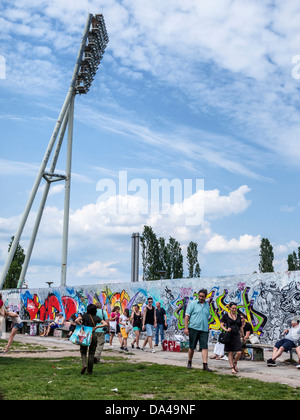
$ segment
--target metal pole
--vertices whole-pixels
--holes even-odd
[[[134,235],[136,234],[132,234],[132,241],[131,258],[131,282],[135,282],[135,239]]]
[[[80,68],[86,42],[93,15],[89,13],[87,20],[84,33],[78,55],[69,89],[58,119],[53,132],[47,149],[39,171],[26,206],[17,231],[16,233],[0,277],[0,289],[2,289],[8,271],[14,256],[24,228],[41,181],[50,156],[58,134],[63,120],[73,96],[77,78]]]
[[[139,233],[136,234],[135,249],[135,282],[138,282],[139,280],[139,239]]]
[[[25,279],[29,263],[34,245],[41,220],[50,188],[51,182],[47,181],[45,185],[43,194],[33,230],[33,232],[26,252],[26,256],[23,264],[22,269],[18,283],[17,287],[21,288]],[[50,168],[49,175],[54,173],[59,155],[65,132],[68,121],[68,117],[69,113],[67,112],[65,115],[62,125],[60,134],[56,148],[54,154],[53,160]]]
[[[138,282],[139,268],[139,233],[133,233],[132,236],[132,253],[131,272],[131,282]]]
[[[74,93],[70,106],[69,113],[68,134],[67,157],[66,169],[65,190],[64,216],[63,229],[62,257],[61,282],[61,286],[66,286],[67,259],[68,249],[68,241],[69,223],[70,201],[71,175],[72,154],[73,136],[74,109],[75,96]]]

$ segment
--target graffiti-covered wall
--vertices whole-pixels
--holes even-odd
[[[295,316],[300,315],[300,272],[288,272],[284,273],[274,273],[192,279],[166,280],[149,282],[127,283],[43,289],[25,289],[20,291],[20,314],[22,319],[53,319],[56,312],[63,312],[67,319],[74,313],[84,312],[88,304],[100,301],[109,314],[115,305],[119,305],[122,312],[126,307],[130,309],[137,303],[142,309],[148,296],[152,296],[155,302],[160,301],[166,311],[169,326],[167,333],[170,337],[183,334],[185,313],[188,303],[195,298],[198,291],[202,288],[206,288],[209,294],[207,300],[210,304],[211,313],[210,330],[212,336],[219,331],[222,313],[229,310],[227,304],[233,301],[238,305],[239,311],[244,313],[253,327],[255,333],[260,336],[262,342],[274,342]]]

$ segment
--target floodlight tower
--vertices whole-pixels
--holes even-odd
[[[26,223],[39,187],[43,178],[46,182],[43,194],[37,214],[33,230],[22,269],[17,288],[21,288],[23,284],[43,213],[51,184],[58,181],[65,181],[65,195],[63,228],[62,251],[61,285],[65,287],[66,283],[67,255],[68,241],[70,198],[73,128],[75,95],[80,94],[87,94],[91,86],[109,40],[107,33],[103,15],[99,14],[93,15],[89,13],[87,20],[69,89],[50,140],[26,206],[2,271],[0,279],[0,289],[2,289],[6,277]],[[67,144],[67,154],[66,171],[65,175],[55,174],[55,169],[67,127],[68,127]],[[57,143],[54,152],[50,170],[47,172],[45,171],[57,139]]]

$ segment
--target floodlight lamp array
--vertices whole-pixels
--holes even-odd
[[[104,20],[103,15],[99,14],[92,17],[90,30],[89,30],[87,39],[87,43],[84,49],[84,53],[77,78],[75,88],[75,94],[86,94],[89,90],[94,79],[96,73],[99,66],[109,40]]]

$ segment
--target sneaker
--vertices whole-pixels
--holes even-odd
[[[187,369],[192,369],[192,363],[193,362],[189,361],[188,360]]]
[[[149,352],[153,353],[156,353],[154,349],[153,349]]]
[[[126,348],[124,348],[124,351],[128,352],[128,349]]]
[[[119,348],[122,350],[126,349],[122,346]]]
[[[300,369],[300,364],[296,365],[296,368],[299,369]]]
[[[267,362],[267,366],[272,367],[273,367],[277,366],[275,361],[273,359],[269,359]]]

